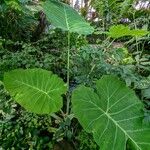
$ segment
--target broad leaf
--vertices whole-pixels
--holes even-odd
[[[58,111],[62,106],[62,99],[61,94],[65,93],[67,88],[66,87],[63,81],[57,76],[48,71],[40,69],[29,69],[25,70],[21,69],[18,69],[5,73],[4,78],[4,83],[5,87],[9,92],[11,96],[13,96],[16,101],[22,106],[29,111],[32,112],[39,114],[47,114]]]
[[[96,92],[94,89],[83,86],[81,86],[74,90],[72,98],[73,106],[73,111],[76,116],[83,127],[87,132],[92,132],[95,140],[98,144],[100,146],[100,150],[125,150],[127,141],[137,150],[149,150],[150,146],[150,127],[142,125],[142,121],[144,114],[142,110],[143,106],[141,102],[135,95],[133,91],[125,86],[121,81],[119,81],[117,77],[111,76],[104,76],[99,80],[97,81],[96,86]]]
[[[139,37],[147,35],[149,32],[145,30],[136,29],[135,31],[135,29],[131,30],[128,26],[120,25],[115,25],[111,27],[110,26],[109,32],[106,33],[113,38],[120,38],[126,36]]]
[[[55,0],[48,0],[44,3],[43,4],[43,10],[47,16],[47,18],[55,27],[60,28],[63,30],[71,32],[75,32],[81,34],[86,34],[84,35],[90,34],[94,31],[93,27],[92,27],[79,15],[77,11],[76,11],[68,5],[61,2],[59,2]]]

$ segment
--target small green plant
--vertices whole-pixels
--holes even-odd
[[[43,5],[43,9],[45,13],[46,14],[49,21],[56,27],[61,29],[65,31],[67,31],[68,35],[67,34],[68,41],[67,58],[67,80],[68,92],[69,92],[69,86],[70,80],[69,82],[70,76],[70,33],[75,33],[87,35],[92,33],[94,31],[93,27],[92,27],[72,8],[66,4],[53,0],[47,0]],[[67,105],[66,112],[68,115],[69,111],[69,106],[70,100],[69,93],[68,93],[67,100]]]
[[[93,139],[91,134],[89,134],[84,130],[82,130],[79,134],[76,139],[80,142],[80,145],[79,150],[98,150],[98,146]]]

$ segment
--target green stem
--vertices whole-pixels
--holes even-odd
[[[69,81],[70,75],[70,34],[68,31],[68,43],[67,56],[67,84],[68,90],[67,99],[67,103],[66,114],[69,114],[69,110],[70,100],[69,89],[69,85],[70,79]]]
[[[91,69],[88,75],[87,74],[87,78],[89,78],[91,73],[92,73],[94,69],[96,66],[95,64],[94,64]]]
[[[138,53],[139,51],[138,40],[137,36],[135,36],[136,44],[136,49]],[[135,12],[133,15],[134,23],[134,27],[136,31],[137,27],[135,19]]]
[[[51,116],[52,117],[57,120],[60,121],[63,119],[61,118],[57,115],[54,113],[52,113]]]
[[[136,44],[136,50],[139,54],[139,51],[138,40],[137,36],[135,36]],[[135,19],[135,11],[133,15],[134,23],[134,27],[136,31],[137,27]],[[140,69],[138,65],[137,69],[139,73],[140,71]],[[138,60],[137,64],[138,63],[139,66],[140,61]],[[141,56],[140,54],[139,56]],[[140,60],[140,57],[139,58]]]
[[[115,40],[114,38],[107,47],[107,49],[112,45]]]

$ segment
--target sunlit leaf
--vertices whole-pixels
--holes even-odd
[[[67,89],[64,82],[63,83],[62,79],[55,75],[51,72],[45,70],[39,69],[29,69],[25,70],[21,69],[18,69],[5,73],[4,78],[4,83],[5,87],[9,92],[12,97],[22,106],[29,111],[32,112],[39,114],[47,114],[58,111],[62,106],[63,105],[62,101],[62,97],[61,95],[65,93]]]
[[[135,29],[131,30],[128,26],[120,25],[115,25],[111,27],[110,26],[109,32],[105,33],[108,34],[110,37],[115,38],[120,38],[126,36],[139,37],[147,35],[149,32],[145,30]]]

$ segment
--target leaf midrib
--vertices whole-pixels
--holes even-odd
[[[68,32],[70,30],[68,20],[66,10],[65,6],[63,6],[64,8],[65,19]]]
[[[102,110],[102,114],[103,112],[115,125],[123,131],[126,136],[128,136],[128,138],[130,138],[136,146],[138,148],[140,149],[138,150],[142,150],[139,146],[139,144],[138,146],[135,140],[134,142],[134,138],[133,140],[130,135],[116,122],[111,116],[102,109],[97,105],[90,100],[91,101],[86,101],[82,100],[82,101],[91,103],[92,104],[97,107],[101,112]]]
[[[43,93],[47,96],[48,96],[48,98],[52,100],[54,103],[53,103],[55,106],[56,108],[56,105],[53,98],[49,96],[50,95],[48,93],[50,92],[55,90],[48,91],[48,92],[47,94],[46,92],[42,90],[37,88],[34,86],[32,86],[23,82],[16,80],[18,82],[29,87],[39,91]]]
[[[48,98],[52,99],[54,101],[49,95],[50,94],[47,94],[52,91],[48,91],[48,93],[38,88],[34,86],[32,86],[24,82],[17,80],[15,81],[18,82],[29,87],[42,93],[43,93],[48,96]]]

